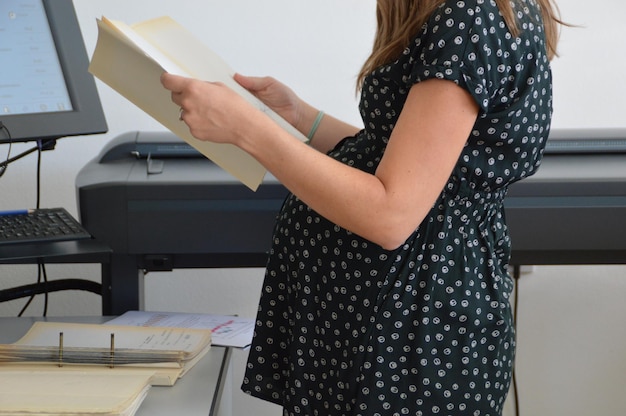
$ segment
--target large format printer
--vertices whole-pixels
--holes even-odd
[[[116,314],[141,307],[141,277],[145,271],[213,267],[264,267],[276,215],[287,192],[284,187],[269,175],[255,193],[168,132],[129,132],[114,139],[79,172],[76,181],[81,222],[96,239],[105,243],[112,249],[111,261],[103,266],[103,311]],[[512,264],[571,264],[626,263],[626,133],[612,131],[602,132],[605,136],[597,138],[598,132],[555,132],[554,147],[545,157],[537,174],[511,186],[505,203],[507,219],[513,244]],[[593,133],[592,144],[601,148],[590,147],[585,138]]]

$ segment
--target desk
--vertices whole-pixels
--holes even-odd
[[[91,239],[87,240],[63,241],[49,243],[17,244],[7,244],[0,246],[0,264],[36,264],[39,260],[49,263],[107,263],[112,250],[104,243]]]
[[[96,263],[105,264],[109,263],[112,250],[105,244],[93,239],[84,240],[32,243],[5,244],[0,246],[0,264],[79,263]],[[45,282],[29,284],[13,288],[5,289],[0,291],[0,300],[11,300],[29,294],[36,294],[61,290],[86,290],[100,295],[107,296],[108,292],[102,285],[93,281],[81,279],[61,279]]]
[[[206,159],[164,159],[162,171],[157,174],[148,173],[146,159],[124,158],[96,158],[81,170],[76,179],[81,220],[89,232],[112,248],[111,262],[103,267],[103,283],[109,291],[103,297],[103,309],[111,315],[142,308],[142,284],[145,271],[164,271],[181,268],[228,267],[264,267],[275,217],[287,192],[274,178],[268,178],[255,194]],[[512,240],[512,265],[574,264],[626,264],[626,154],[586,155],[546,155],[537,174],[512,185],[505,201],[505,210]]]
[[[230,362],[230,349],[226,348],[213,346],[205,357],[199,362],[171,387],[152,387],[143,403],[136,414],[138,416],[167,416],[174,415],[197,416],[230,416],[230,390],[224,389]],[[16,341],[25,334],[36,318],[0,318],[0,343],[11,343]],[[98,317],[69,317],[67,318],[45,318],[43,319],[70,322],[81,322],[98,323],[105,322],[108,318]],[[223,407],[219,406],[223,401]]]

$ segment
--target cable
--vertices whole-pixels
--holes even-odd
[[[40,144],[29,149],[11,158],[8,158],[4,161],[0,162],[0,169],[5,169],[10,164],[36,151],[41,150],[49,150],[54,149],[56,143],[56,139],[51,139],[44,142],[40,141]],[[6,126],[2,126],[0,129],[6,129]]]
[[[36,209],[40,209],[41,203],[41,178],[42,156],[42,152],[46,146],[50,146],[50,142],[43,143],[41,139],[37,141],[37,146],[22,154],[23,155],[37,151],[36,186]],[[42,316],[46,318],[47,314],[49,301],[49,291],[46,290],[31,294],[30,297],[17,316],[21,317],[28,308],[37,294],[44,294],[44,306]],[[44,262],[41,259],[38,263],[38,276],[36,285],[43,285],[39,287],[48,288],[48,282],[46,266]],[[22,156],[19,154],[18,158]]]
[[[513,314],[514,326],[517,330],[518,312],[519,288],[519,282],[521,274],[521,266],[515,265],[513,269],[514,287],[514,309]],[[515,407],[515,415],[520,416],[520,412],[519,397],[515,365],[513,366],[512,373],[512,378],[513,388]]]
[[[67,290],[79,290],[101,295],[101,284],[92,281],[80,279],[60,279],[42,283],[36,283],[0,290],[0,302],[8,301],[26,297],[30,297],[41,294]]]
[[[42,154],[42,145],[41,141],[38,141],[37,151],[38,149],[37,157],[36,180],[36,209],[40,209],[41,189],[41,176]]]
[[[6,171],[9,164],[26,156],[31,153],[37,151],[38,155],[36,179],[36,208],[40,209],[41,191],[41,177],[42,151],[54,148],[56,142],[54,139],[46,141],[38,140],[37,146],[29,149],[11,158],[11,153],[13,141],[9,130],[0,120],[0,130],[4,130],[8,138],[9,147],[5,161],[0,162],[0,177],[2,177]],[[37,285],[42,283],[47,286],[47,273],[44,262],[38,262],[38,272]],[[33,293],[19,313],[18,317],[22,316],[32,302],[35,296]],[[43,316],[47,316],[47,312],[49,299],[48,292],[43,292],[45,296]]]
[[[25,312],[34,299],[35,298],[35,294],[31,294],[29,299],[28,300],[19,312],[18,317],[22,317]],[[42,270],[38,263],[38,274],[37,281],[38,282],[33,285],[42,285]],[[43,284],[45,285],[48,281],[44,281]],[[11,289],[7,290],[8,291]]]
[[[8,143],[9,145],[7,153],[6,161],[1,163],[0,166],[0,177],[2,177],[6,171],[9,163],[11,151],[12,149],[12,139],[11,134],[8,128],[0,121],[0,130],[4,130],[6,132],[8,139]]]
[[[4,130],[8,138],[9,147],[6,159],[0,163],[0,178],[6,171],[9,164],[26,156],[36,151],[38,151],[36,177],[36,209],[40,209],[41,201],[41,181],[42,151],[54,149],[56,144],[56,139],[37,140],[37,145],[11,158],[11,152],[13,140],[9,130],[0,120],[0,130]],[[28,308],[37,294],[44,294],[45,298],[44,303],[43,317],[47,316],[49,298],[47,290],[34,292],[18,314],[20,318]],[[39,261],[38,266],[38,276],[36,285],[42,285],[41,287],[45,288],[49,287],[47,276],[46,266],[43,261]]]
[[[43,144],[41,140],[38,140],[38,153],[37,162],[36,185],[36,209],[40,209],[41,203],[41,177],[42,155]],[[38,265],[39,269],[39,273],[43,276],[44,283],[48,283],[46,267],[44,262],[41,259]],[[44,294],[44,304],[43,317],[47,316],[48,305],[49,301],[49,293],[47,290]]]
[[[48,281],[46,268],[44,263],[40,261],[39,265],[38,265],[43,277],[43,281],[47,286]],[[47,315],[49,300],[49,291],[45,291],[44,296],[44,303],[43,316],[46,317]]]

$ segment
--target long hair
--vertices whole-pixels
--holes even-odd
[[[358,76],[358,87],[362,84],[364,78],[376,68],[397,58],[409,44],[435,10],[442,4],[444,0],[377,0],[377,29],[371,55],[365,62]],[[536,0],[540,7],[545,31],[547,52],[550,59],[557,55],[557,47],[560,25],[565,24],[561,21],[559,10],[554,0]],[[517,0],[495,0],[511,33],[516,37],[520,33],[513,5]]]

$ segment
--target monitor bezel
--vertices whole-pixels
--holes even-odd
[[[93,75],[88,72],[89,61],[80,27],[72,0],[41,0],[44,7],[73,109],[69,111],[25,114],[0,114],[0,123],[5,126],[10,134],[10,138],[0,130],[0,143],[56,140],[62,137],[106,133],[108,129],[99,95]]]

